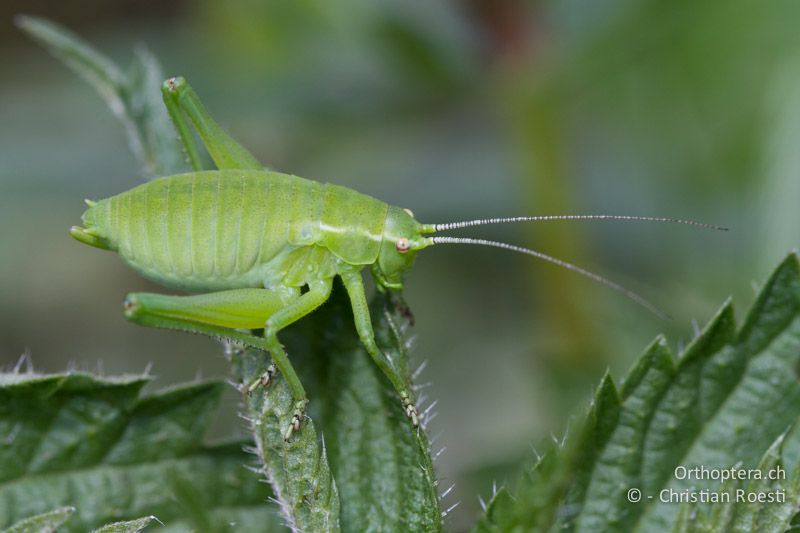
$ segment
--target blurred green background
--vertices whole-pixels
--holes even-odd
[[[458,245],[423,251],[407,284],[407,298],[417,318],[414,359],[429,363],[420,381],[431,381],[427,396],[440,402],[430,431],[447,450],[436,465],[444,487],[457,482],[450,502],[463,502],[448,520],[456,530],[469,524],[494,481],[511,481],[519,461],[532,457],[531,446],[565,430],[570,412],[583,405],[607,366],[618,376],[660,331],[678,350],[731,294],[741,314],[772,267],[800,241],[800,42],[800,2],[613,0],[512,1],[326,0],[211,2],[54,2],[12,0],[0,4],[0,365],[11,366],[27,350],[39,371],[58,371],[69,367],[109,373],[140,372],[151,362],[156,386],[228,373],[219,344],[207,339],[134,327],[123,319],[120,303],[126,291],[156,289],[127,269],[116,256],[79,245],[68,237],[67,228],[79,221],[84,198],[102,198],[139,184],[142,178],[119,124],[92,89],[13,28],[13,15],[22,12],[48,17],[73,29],[124,66],[141,42],[161,59],[167,75],[186,75],[216,118],[271,168],[351,187],[413,211],[424,223],[521,214],[616,213],[694,218],[731,226],[729,233],[646,223],[542,223],[481,228],[460,233],[523,244],[577,263],[639,291],[674,318],[664,322],[615,293],[567,271],[504,251]],[[232,390],[216,429],[217,437],[241,430]]]

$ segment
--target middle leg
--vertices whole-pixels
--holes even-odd
[[[309,290],[295,301],[269,317],[264,324],[264,335],[266,344],[278,368],[282,371],[282,365],[290,365],[287,354],[276,336],[278,332],[310,313],[321,305],[329,298],[332,288],[332,278],[312,281],[308,283]],[[284,440],[289,440],[293,432],[299,431],[304,416],[307,400],[303,398],[295,403],[295,408],[290,425],[284,435]]]

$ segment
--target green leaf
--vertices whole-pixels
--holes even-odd
[[[489,503],[485,508],[483,515],[479,519],[473,531],[476,533],[486,533],[501,530],[513,515],[515,510],[516,504],[514,499],[510,492],[507,488],[503,487],[495,493]]]
[[[791,522],[800,507],[800,469],[796,469],[792,474],[786,474],[782,459],[782,446],[786,435],[781,435],[765,453],[756,469],[761,475],[749,480],[731,480],[725,483],[720,492],[723,501],[714,505],[710,512],[705,512],[695,504],[687,502],[682,504],[673,531],[717,532],[746,533],[756,531],[760,533],[780,533],[791,529]]]
[[[148,378],[141,376],[105,378],[84,374],[43,375],[10,373],[0,376],[0,527],[60,506],[69,505],[78,509],[64,527],[67,531],[86,531],[105,523],[155,514],[168,526],[183,522],[185,528],[206,531],[229,531],[231,522],[262,523],[261,530],[280,530],[274,513],[265,504],[270,491],[242,466],[250,459],[238,443],[204,446],[203,437],[219,400],[222,385],[217,382],[202,382],[179,386],[147,396],[139,395]]]
[[[712,479],[689,479],[676,473],[676,467],[718,469],[767,467],[779,460],[776,440],[800,419],[800,385],[796,376],[800,358],[800,263],[793,253],[778,267],[764,287],[737,334],[731,305],[727,302],[698,337],[694,340],[675,362],[663,339],[657,339],[645,352],[618,389],[609,375],[604,379],[582,424],[563,446],[555,445],[520,481],[511,504],[506,498],[492,503],[479,524],[479,531],[545,531],[554,527],[574,531],[665,531],[683,526],[698,513],[708,513],[715,504],[698,502],[690,508],[659,500],[661,491],[722,491],[720,482]],[[739,523],[770,527],[790,521],[789,507],[775,506],[764,507],[737,507],[731,516]],[[641,490],[641,502],[628,502],[629,489]],[[781,488],[796,495],[795,480],[783,481]],[[800,445],[784,446],[796,453]],[[728,518],[720,516],[714,519],[722,523]]]
[[[142,163],[145,176],[154,177],[178,173],[189,170],[179,143],[160,98],[159,88],[164,78],[158,62],[154,56],[143,47],[136,48],[131,67],[125,72],[78,36],[57,24],[41,18],[29,16],[17,16],[16,24],[72,70],[91,84],[124,125],[132,152]]]
[[[253,394],[245,395],[246,416],[250,423],[256,446],[253,452],[260,458],[262,466],[261,471],[271,485],[284,520],[294,531],[339,532],[339,498],[335,482],[331,474],[324,446],[319,440],[313,420],[306,418],[301,430],[286,442],[284,434],[290,423],[294,412],[294,398],[280,373],[273,379],[266,394],[259,389]],[[240,382],[247,384],[255,381],[265,372],[270,362],[265,352],[248,349],[236,352],[233,358],[234,371]]]
[[[75,510],[73,507],[63,507],[52,511],[36,515],[22,520],[3,530],[2,533],[49,533],[54,532],[67,521]]]
[[[2,533],[45,533],[54,532],[67,521],[75,510],[73,507],[65,507],[56,510],[31,517],[18,522],[9,528],[2,531]],[[156,518],[151,516],[129,521],[111,523],[94,530],[93,533],[137,533],[147,527]]]
[[[334,294],[330,303],[320,314],[310,320],[308,326],[325,333],[316,340],[316,346],[292,342],[298,351],[317,355],[315,364],[309,364],[309,369],[316,370],[315,379],[309,376],[306,380],[319,396],[316,405],[326,438],[331,464],[340,493],[342,505],[341,522],[343,531],[440,531],[442,519],[429,445],[424,426],[415,430],[406,416],[396,391],[365,351],[356,333],[349,301],[344,294]],[[377,341],[382,351],[408,376],[407,340],[404,333],[410,326],[410,316],[403,302],[393,302],[385,295],[377,293],[370,304]]]
[[[134,520],[121,522],[117,522],[109,524],[94,530],[93,533],[137,533],[145,529],[152,521],[156,520],[156,518],[152,516],[144,517]]]
[[[718,521],[710,523],[711,531],[728,530],[734,532],[744,532],[757,531],[766,533],[786,531],[799,507],[800,487],[800,470],[796,469],[788,480],[782,477],[771,479],[771,473],[787,473],[783,467],[781,448],[784,438],[782,434],[768,450],[758,466],[758,470],[763,474],[761,478],[754,478],[747,483],[740,480],[731,491],[733,495],[731,502],[736,501],[737,496],[746,498],[745,503],[731,504],[733,511],[724,515],[733,516],[728,522]],[[759,500],[751,501],[750,498],[764,495],[767,498],[775,498],[776,501]]]
[[[281,378],[265,394],[254,395],[246,400],[267,477],[271,482],[287,521],[302,530],[327,531],[441,531],[441,515],[427,436],[422,429],[414,430],[404,413],[397,393],[366,353],[357,337],[348,298],[338,284],[326,304],[280,335],[309,393],[309,415],[324,432],[324,442],[317,436],[315,426],[309,420],[298,437],[286,445],[281,434],[290,421],[292,401]],[[378,293],[373,299],[371,309],[377,341],[403,372],[407,373],[406,340],[403,333],[408,326],[408,312]],[[268,360],[258,351],[245,351],[234,357],[237,378],[247,384],[267,368]]]

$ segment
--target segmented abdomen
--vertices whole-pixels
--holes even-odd
[[[313,233],[318,224],[321,185],[309,180],[263,171],[237,171],[229,170],[184,174],[155,180],[106,200],[104,232],[116,243],[120,255],[144,274],[161,282],[185,287],[196,285],[206,288],[256,286],[260,283],[251,276],[255,267],[266,262],[288,246],[299,221],[311,224],[306,228]]]

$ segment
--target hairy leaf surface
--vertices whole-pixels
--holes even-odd
[[[782,460],[782,451],[785,435],[781,435],[766,452],[757,468],[762,475],[761,479],[741,480],[733,480],[725,483],[720,492],[727,494],[727,501],[716,504],[709,509],[700,509],[696,504],[689,502],[681,504],[673,532],[688,532],[711,533],[722,531],[734,533],[781,533],[791,529],[792,521],[800,507],[800,468],[787,473]],[[748,495],[772,494],[785,496],[783,500],[769,501],[749,501]],[[777,479],[771,479],[774,473],[785,473]]]
[[[423,426],[415,430],[403,411],[398,393],[363,348],[353,324],[352,311],[345,293],[337,287],[328,304],[287,336],[288,345],[301,355],[304,380],[316,393],[311,405],[322,424],[330,461],[341,496],[341,518],[343,531],[439,531],[441,527],[441,512],[438,501],[429,443]],[[403,302],[379,293],[372,298],[371,311],[377,342],[399,373],[409,380],[406,330],[410,327],[410,313]]]
[[[111,523],[94,530],[93,533],[137,533],[143,530],[155,520],[155,518],[151,516],[149,517],[145,517],[134,520]]]
[[[258,522],[264,524],[262,531],[280,530],[276,514],[265,505],[270,491],[242,466],[252,460],[237,443],[209,446],[203,444],[203,437],[218,402],[222,384],[213,381],[179,386],[146,396],[139,395],[148,378],[141,376],[102,378],[86,374],[44,375],[0,373],[0,528],[60,506],[70,506],[77,509],[63,527],[69,531],[86,531],[107,523],[154,514],[167,526],[182,520],[189,528],[205,531],[229,531],[236,522]]]
[[[306,417],[302,429],[287,441],[283,434],[289,426],[294,412],[294,399],[282,375],[276,375],[266,392],[261,388],[245,396],[246,415],[250,422],[256,446],[254,451],[262,463],[261,473],[266,477],[273,489],[276,502],[286,523],[295,531],[340,532],[339,513],[339,498],[336,485],[330,471],[324,445],[320,442],[314,422]],[[266,353],[252,349],[235,352],[233,359],[235,374],[244,387],[258,379],[267,370],[269,359]]]
[[[75,510],[73,507],[66,507],[27,518],[18,522],[1,533],[51,533],[57,531],[70,517]],[[93,533],[137,533],[145,529],[156,518],[151,516],[140,518],[135,520],[111,523],[94,530]]]
[[[800,363],[800,265],[797,255],[792,254],[778,267],[764,287],[737,333],[731,304],[727,302],[700,334],[675,361],[664,340],[659,338],[644,352],[619,389],[608,375],[598,389],[586,419],[577,432],[563,446],[555,446],[521,479],[512,503],[503,491],[492,501],[477,530],[484,531],[511,531],[546,530],[552,527],[573,531],[666,531],[675,525],[681,505],[661,502],[662,491],[724,490],[718,481],[676,475],[676,468],[757,468],[761,461],[777,461],[775,449],[764,455],[776,439],[796,423],[800,414],[800,385],[797,374]],[[758,524],[787,523],[779,505],[763,510],[733,506],[731,511],[740,521],[755,520]],[[641,501],[631,503],[627,495],[630,489],[641,490]],[[788,492],[795,490],[792,480],[785,480],[780,487]],[[699,512],[710,512],[714,504],[697,503]],[[783,449],[797,453],[797,443],[787,443]],[[781,516],[770,521],[769,512]],[[788,458],[794,464],[798,457]],[[685,520],[685,509],[679,519]]]
[[[58,509],[26,518],[17,522],[6,529],[1,533],[49,533],[54,532],[67,521],[75,510],[73,507],[63,507]]]
[[[427,438],[422,428],[414,431],[404,413],[397,393],[364,350],[355,331],[349,299],[338,285],[327,303],[297,324],[282,332],[281,336],[309,394],[309,419],[299,436],[286,443],[282,435],[291,417],[291,398],[280,375],[265,394],[255,394],[247,399],[248,411],[265,465],[265,473],[270,479],[287,520],[300,530],[360,532],[365,531],[440,531],[441,517]],[[408,319],[384,295],[376,295],[372,303],[372,314],[377,339],[383,351],[391,357],[401,373],[407,374],[406,340],[404,334]],[[238,379],[244,384],[256,378],[269,362],[260,352],[247,350],[234,357]]]

